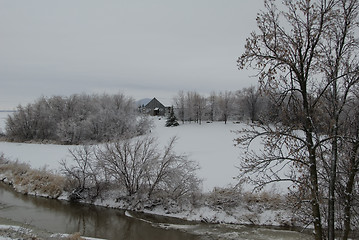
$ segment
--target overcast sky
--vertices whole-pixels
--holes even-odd
[[[0,0],[0,109],[14,109],[19,104],[27,104],[42,96],[50,97],[56,95],[68,96],[75,93],[114,93],[121,92],[136,99],[157,97],[168,103],[181,90],[195,90],[202,94],[208,94],[212,91],[236,90],[256,84],[257,79],[248,77],[254,72],[237,70],[236,61],[244,50],[245,40],[256,27],[255,17],[263,5],[263,0],[112,0]]]

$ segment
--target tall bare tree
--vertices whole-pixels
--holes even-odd
[[[175,106],[178,112],[179,119],[184,123],[185,121],[185,112],[186,108],[185,101],[185,95],[183,91],[179,91],[177,96],[174,99]]]
[[[249,87],[242,90],[244,97],[242,104],[246,109],[250,118],[251,122],[254,123],[254,121],[258,120],[258,116],[260,105],[260,93],[258,89],[257,89],[253,86]]]
[[[217,103],[217,95],[213,90],[210,94],[210,96],[208,98],[208,105],[209,109],[208,110],[209,120],[213,122],[215,119],[216,112],[217,110],[216,108],[218,104]]]
[[[357,29],[358,1],[352,0],[342,0],[337,3],[338,6],[333,14],[333,24],[326,28],[324,36],[325,41],[321,42],[320,46],[320,50],[323,56],[321,64],[321,68],[327,81],[325,87],[327,88],[326,97],[327,105],[326,110],[329,117],[329,121],[327,133],[331,138],[331,154],[329,166],[329,177],[328,216],[328,239],[334,239],[335,221],[335,191],[337,175],[339,135],[343,132],[343,126],[347,127],[343,122],[341,117],[346,106],[353,88],[358,82],[357,75],[358,67],[358,60],[354,50],[358,48],[358,42],[355,35]]]
[[[358,85],[357,76],[358,72],[357,65],[358,53],[356,37],[354,33],[358,26],[358,0],[302,0],[294,1],[284,0],[282,5],[277,4],[275,0],[269,0],[264,2],[266,10],[257,16],[258,33],[253,32],[247,40],[245,51],[238,60],[239,69],[247,66],[257,69],[261,88],[268,93],[281,91],[278,102],[287,103],[289,108],[295,107],[295,111],[289,111],[296,120],[283,125],[269,126],[262,126],[241,132],[242,136],[238,138],[238,143],[249,144],[257,137],[264,136],[265,147],[262,155],[249,156],[243,166],[246,172],[266,172],[265,179],[259,183],[264,184],[271,182],[288,180],[298,185],[305,186],[310,194],[311,214],[315,232],[315,239],[320,240],[326,237],[323,227],[324,222],[328,229],[328,239],[334,239],[335,193],[335,184],[337,183],[338,141],[340,134],[341,115],[352,90]],[[327,167],[329,179],[323,176],[321,167]],[[323,119],[329,119],[330,123],[327,129],[323,129]],[[330,146],[330,159],[322,152]],[[287,174],[283,176],[278,169],[288,168]],[[329,200],[326,206],[322,202],[327,196]],[[323,208],[328,212],[328,218],[324,219],[327,215],[323,214]],[[328,106],[328,112],[323,111],[324,106]],[[324,135],[329,136],[324,139]]]
[[[226,91],[224,92],[220,92],[219,97],[219,102],[218,100],[219,108],[219,112],[221,113],[222,117],[222,119],[224,122],[226,124],[229,118],[232,113],[234,101],[234,96],[232,92],[230,91]]]

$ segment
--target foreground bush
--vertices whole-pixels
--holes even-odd
[[[64,173],[68,178],[68,188],[72,193],[73,199],[81,199],[94,200],[104,195],[104,193],[110,189],[115,190],[118,198],[126,201],[137,202],[133,205],[143,204],[151,202],[163,203],[164,199],[178,202],[192,199],[195,194],[199,192],[201,181],[197,178],[195,173],[198,168],[197,164],[189,159],[185,156],[175,154],[173,150],[175,138],[171,139],[170,144],[160,150],[154,138],[148,137],[138,137],[138,138],[119,140],[113,143],[108,143],[100,147],[83,146],[70,152],[74,161],[62,163]]]

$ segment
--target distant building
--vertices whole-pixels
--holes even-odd
[[[155,116],[164,116],[169,113],[170,107],[166,107],[160,102],[155,98],[153,98],[149,103],[144,106],[143,111],[144,112],[150,115]]]

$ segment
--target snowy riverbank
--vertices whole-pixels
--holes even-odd
[[[239,158],[241,151],[233,145],[236,135],[232,132],[243,128],[244,124],[218,122],[197,124],[191,123],[169,128],[165,127],[165,119],[154,118],[154,128],[151,132],[152,136],[156,137],[160,146],[165,146],[174,135],[178,138],[174,149],[176,153],[188,155],[189,159],[196,161],[200,167],[197,173],[203,181],[203,193],[200,205],[174,206],[173,210],[162,205],[139,210],[147,213],[168,216],[187,220],[214,223],[247,224],[281,226],[296,225],[290,212],[286,207],[280,193],[286,190],[286,186],[278,186],[260,194],[253,194],[248,191],[252,189],[241,189],[242,192],[235,192],[229,187],[237,184],[236,177],[238,173]],[[0,150],[8,160],[26,163],[33,169],[38,170],[49,171],[55,174],[60,174],[60,161],[64,159],[70,159],[68,149],[72,149],[77,146],[69,146],[50,144],[18,143],[0,142]],[[128,208],[123,203],[118,201],[115,194],[109,196],[105,199],[99,199],[91,204],[113,208]],[[31,187],[17,186],[3,175],[2,180],[10,182],[17,191],[24,189],[30,189],[27,194],[46,196],[46,194],[33,191]],[[59,198],[67,200],[68,195],[65,191]]]
[[[22,227],[14,225],[0,225],[0,240],[10,240],[31,239],[37,239],[58,240],[102,240],[97,238],[84,237],[77,233],[71,234],[49,233],[44,231],[36,230],[30,228]]]
[[[243,128],[245,125],[241,124],[217,122],[198,124],[192,123],[169,128],[165,127],[165,119],[154,118],[154,128],[150,134],[157,138],[160,145],[166,145],[171,137],[176,136],[178,139],[175,145],[175,153],[188,155],[190,159],[198,162],[200,168],[197,173],[200,178],[203,179],[203,191],[206,196],[214,201],[227,201],[212,198],[223,197],[223,193],[236,195],[238,193],[231,193],[226,190],[222,191],[228,187],[237,184],[236,177],[238,173],[237,165],[239,165],[239,160],[240,150],[234,146],[234,141],[235,135],[233,131]],[[184,219],[192,221],[200,221],[216,223],[224,223],[270,225],[280,226],[287,225],[291,225],[290,214],[280,205],[281,201],[274,192],[281,193],[282,189],[279,187],[272,191],[274,198],[277,198],[276,202],[271,208],[266,201],[270,200],[263,196],[247,194],[235,199],[238,203],[233,204],[229,207],[224,207],[220,204],[211,203],[204,201],[202,206],[181,206],[181,209],[169,210],[161,206],[143,210],[144,212],[161,215],[165,215]],[[61,167],[59,162],[64,159],[69,159],[68,150],[77,146],[69,146],[49,144],[38,144],[18,143],[0,142],[0,150],[6,158],[15,161],[24,162],[34,169],[46,169],[58,174]],[[98,200],[92,204],[115,208],[124,208],[123,203],[117,201],[115,196],[110,196],[106,199]],[[59,197],[66,200],[66,193]],[[29,192],[29,194],[40,195],[35,192]],[[22,189],[24,187],[18,186],[14,188]],[[257,204],[249,203],[252,201],[257,202]],[[217,192],[213,190],[217,188]],[[247,191],[251,189],[243,189]],[[230,198],[231,196],[224,196]]]

